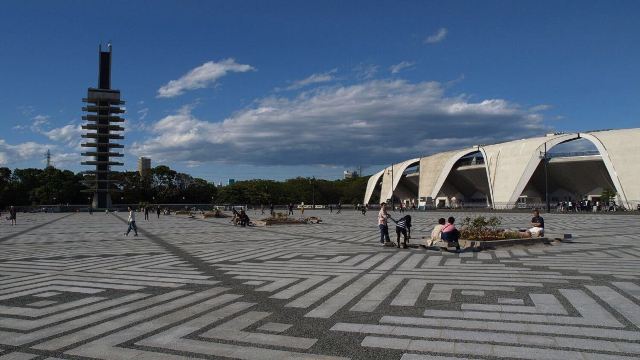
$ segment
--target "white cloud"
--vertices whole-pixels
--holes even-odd
[[[26,142],[13,145],[7,143],[4,139],[0,139],[0,166],[4,166],[17,163],[22,161],[44,156],[44,150],[50,145],[41,144],[34,142]]]
[[[427,37],[424,41],[424,43],[431,44],[438,43],[444,40],[448,34],[448,30],[445,28],[439,28],[437,32]]]
[[[37,115],[31,119],[31,124],[27,125],[21,125],[23,124],[16,125],[12,128],[15,130],[25,130],[29,129],[34,132],[38,133],[42,132],[41,131],[42,126],[48,124],[49,122],[49,117],[50,116],[38,114],[40,115]]]
[[[552,106],[547,104],[541,104],[529,108],[530,111],[535,112],[542,112],[548,110],[552,108]]]
[[[87,160],[81,156],[79,152],[71,152],[69,153],[52,153],[51,159],[54,166],[59,167],[65,165],[77,165],[81,163],[82,160]]]
[[[393,74],[399,73],[400,71],[413,67],[415,64],[415,62],[403,61],[401,62],[393,65],[389,67],[389,71]]]
[[[138,156],[150,155],[161,161],[204,162],[262,165],[364,165],[381,164],[421,155],[482,143],[487,143],[536,135],[547,131],[540,115],[502,99],[488,99],[473,103],[465,96],[447,96],[442,85],[436,82],[411,83],[403,80],[374,80],[349,86],[324,87],[305,92],[293,98],[271,97],[257,101],[255,106],[240,111],[221,122],[212,122],[197,118],[188,106],[158,121],[150,127],[153,136],[132,145],[132,152]]]
[[[366,80],[371,79],[375,76],[378,71],[379,67],[378,65],[361,63],[354,68],[357,77],[361,80]]]
[[[213,84],[219,79],[230,72],[244,72],[256,70],[250,65],[236,63],[234,59],[230,58],[217,62],[209,61],[193,69],[178,79],[169,81],[158,90],[158,97],[163,98],[168,98],[178,96],[189,90],[204,88]]]
[[[322,73],[313,74],[306,78],[301,80],[294,81],[291,85],[286,88],[288,90],[293,90],[302,88],[311,85],[321,83],[329,82],[334,80],[337,69],[332,69],[332,70]]]
[[[138,120],[142,121],[147,117],[149,110],[148,106],[137,111],[138,116]]]
[[[40,131],[40,133],[44,135],[48,138],[53,141],[64,143],[68,146],[78,148],[81,141],[81,135],[83,132],[81,126],[73,123],[69,124],[58,128],[56,128],[46,131]]]

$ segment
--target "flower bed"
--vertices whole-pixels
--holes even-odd
[[[495,217],[486,218],[483,216],[479,216],[474,218],[467,217],[462,221],[460,229],[460,240],[478,241],[501,240],[506,239],[523,238],[518,231],[508,230],[499,228],[502,222],[501,218]]]
[[[316,224],[322,222],[321,218],[316,217],[312,217],[301,219],[290,218],[290,217],[283,213],[276,213],[276,217],[270,217],[259,220],[268,226],[275,225],[301,224]]]

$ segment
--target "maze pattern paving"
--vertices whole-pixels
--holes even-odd
[[[575,234],[572,242],[455,254],[418,248],[402,249],[379,247],[375,215],[346,211],[341,214],[318,212],[324,224],[259,228],[236,228],[225,219],[192,219],[176,215],[139,221],[140,237],[124,237],[125,214],[21,214],[18,226],[0,225],[0,360],[11,359],[311,359],[640,359],[640,237],[638,215],[546,214],[547,232]],[[414,213],[413,243],[428,233],[438,218],[448,213]],[[530,215],[522,213],[502,213],[503,223],[510,228],[525,227]],[[458,219],[474,214],[456,213]]]

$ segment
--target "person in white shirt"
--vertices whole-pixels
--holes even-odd
[[[389,236],[387,220],[390,216],[387,212],[386,207],[387,203],[381,203],[381,207],[378,216],[378,224],[380,232],[380,241],[383,245],[387,245],[391,241]]]
[[[135,222],[135,213],[133,209],[129,206],[128,209],[129,213],[128,222],[128,229],[126,233],[123,235],[128,236],[128,235],[133,228],[134,232],[134,236],[138,236],[136,223]]]

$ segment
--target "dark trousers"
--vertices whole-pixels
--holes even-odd
[[[126,233],[128,235],[133,228],[135,235],[137,235],[137,227],[135,221],[130,221],[128,229]]]
[[[400,238],[401,234],[403,235],[404,239],[404,244],[406,245],[408,241],[407,229],[399,227],[396,227],[397,241],[398,248],[400,245]]]
[[[390,242],[390,239],[388,229],[388,225],[384,225],[380,224],[379,226],[380,232],[380,241],[381,243]]]

